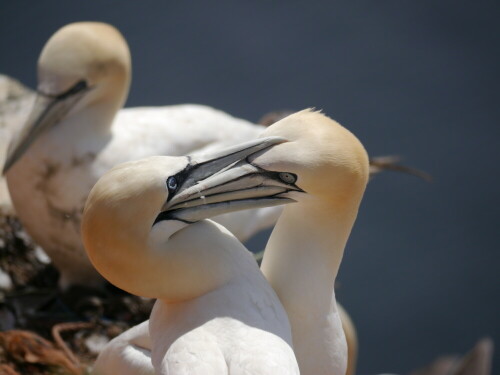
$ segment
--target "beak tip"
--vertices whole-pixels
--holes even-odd
[[[18,160],[20,155],[16,152],[15,152],[12,154],[7,156],[4,162],[1,175],[4,176],[12,167]]]
[[[10,168],[11,166],[11,162],[9,161],[7,162],[5,162],[4,166],[3,166],[1,175],[4,176],[5,176],[5,175]]]

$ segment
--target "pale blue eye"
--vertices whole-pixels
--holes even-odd
[[[175,177],[172,176],[167,179],[167,186],[170,192],[171,191],[175,191],[177,189],[178,185],[177,181]]]
[[[286,172],[283,172],[279,173],[279,178],[284,182],[288,184],[293,184],[295,183],[297,179],[296,175]]]

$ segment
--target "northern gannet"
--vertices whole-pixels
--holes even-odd
[[[255,138],[264,128],[209,107],[198,105],[182,105],[120,109],[125,101],[129,89],[131,68],[129,48],[122,35],[111,25],[95,22],[81,22],[67,25],[56,32],[44,46],[38,61],[38,95],[26,125],[11,142],[4,170],[13,202],[20,220],[34,240],[45,250],[61,273],[60,285],[64,288],[72,284],[97,285],[102,281],[87,259],[80,238],[81,212],[90,189],[104,172],[120,163],[156,155],[181,155],[207,152]],[[259,210],[228,214],[216,219],[243,241],[260,230],[274,224],[280,211],[271,207]]]
[[[279,136],[259,139],[207,156],[174,157],[158,156],[117,166],[101,177],[89,194],[82,220],[82,234],[85,247],[94,266],[104,277],[117,286],[133,294],[157,298],[149,322],[151,361],[156,374],[218,374],[281,374],[285,375],[300,374],[291,345],[292,339],[287,316],[276,295],[260,271],[251,253],[225,228],[207,218],[235,210],[276,205],[294,202],[294,195],[304,193],[295,183],[294,175],[288,172],[261,168],[258,163],[250,162],[252,155],[287,141]],[[137,374],[152,371],[142,348],[147,343],[136,341],[129,346],[131,330],[121,336],[125,345],[118,360],[104,349],[94,369],[94,374]],[[135,328],[143,329],[147,322]]]
[[[348,355],[345,335],[349,337],[351,351],[349,370],[353,373],[357,346],[355,331],[344,311],[337,307],[333,287],[345,244],[356,215],[368,178],[368,158],[362,145],[351,133],[334,121],[316,111],[304,110],[288,117],[269,127],[261,136],[270,135],[284,137],[287,141],[247,158],[252,164],[265,171],[280,173],[283,179],[301,189],[306,193],[289,192],[297,203],[286,206],[272,234],[264,256],[267,265],[262,270],[283,303],[292,324],[294,348],[302,374],[346,374]],[[151,345],[147,321],[111,341],[97,363],[128,363],[146,363]],[[258,183],[247,179],[249,189]],[[297,210],[287,210],[295,206]],[[139,352],[137,343],[141,343]],[[342,316],[343,328],[339,315]]]
[[[369,163],[367,154],[363,146],[355,136],[336,122],[318,112],[304,110],[275,123],[263,132],[262,136],[280,136],[290,141],[267,150],[263,154],[252,158],[251,162],[267,170],[285,170],[297,176],[296,185],[308,193],[296,196],[297,203],[285,206],[267,244],[261,267],[262,271],[282,302],[290,320],[295,351],[302,375],[345,374],[347,363],[347,348],[335,297],[334,284],[343,254],[344,248],[357,215],[358,210],[369,176]]]

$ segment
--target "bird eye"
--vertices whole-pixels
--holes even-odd
[[[279,174],[279,178],[284,182],[288,184],[293,184],[296,182],[297,178],[297,176],[291,173],[286,172],[282,172],[280,173]]]
[[[176,190],[178,186],[177,180],[174,176],[170,176],[167,180],[167,182],[166,182],[168,190],[171,192]]]

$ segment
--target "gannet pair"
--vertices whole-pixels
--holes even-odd
[[[246,155],[240,160],[218,172],[209,164],[199,164],[196,159],[155,158],[117,168],[97,184],[89,198],[82,227],[86,247],[94,266],[111,282],[132,293],[159,298],[152,313],[149,324],[145,322],[111,341],[96,362],[95,373],[103,375],[133,368],[129,373],[150,373],[154,370],[148,363],[150,348],[153,367],[159,374],[168,367],[171,352],[188,353],[192,342],[184,340],[184,333],[194,340],[204,341],[204,327],[215,319],[221,345],[225,347],[232,337],[223,335],[224,323],[216,318],[240,311],[237,302],[226,302],[227,310],[216,309],[207,299],[239,284],[237,280],[226,278],[227,272],[240,274],[240,262],[230,263],[218,242],[228,240],[240,257],[245,253],[241,245],[222,229],[216,234],[201,228],[215,228],[215,224],[203,219],[218,214],[221,207],[229,210],[277,203],[272,199],[295,200],[286,206],[269,240],[263,260],[262,271],[284,307],[290,321],[294,352],[302,375],[345,374],[347,365],[347,347],[333,288],[344,247],[355,219],[369,175],[368,157],[361,143],[349,132],[334,121],[317,112],[306,110],[290,116],[269,127],[262,135],[260,142],[266,142],[266,148]],[[186,355],[178,363],[191,360],[203,362],[207,357],[195,354]],[[250,294],[256,299],[261,293],[247,279]],[[175,186],[174,198],[168,199],[166,191]],[[209,357],[220,353],[217,347],[211,347]],[[236,301],[247,294],[228,295]],[[286,140],[267,147],[272,140]],[[254,302],[260,311],[266,308],[258,302]],[[195,308],[198,319],[189,318]],[[249,314],[255,313],[255,309],[245,307]],[[189,160],[195,160],[192,168]]]
[[[38,96],[25,127],[17,133],[11,143],[4,168],[12,200],[19,218],[29,234],[45,250],[61,273],[60,285],[64,288],[74,284],[96,285],[102,281],[87,259],[80,238],[81,213],[89,191],[101,175],[117,164],[154,155],[181,155],[207,152],[255,138],[264,128],[206,106],[188,105],[120,109],[125,101],[129,89],[131,72],[130,52],[122,35],[113,26],[95,22],[82,22],[68,25],[57,31],[44,46],[38,61]],[[279,214],[279,209],[266,208],[233,214],[216,219],[243,241],[255,233],[273,224]]]

